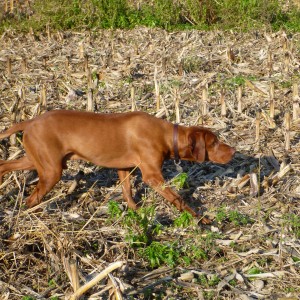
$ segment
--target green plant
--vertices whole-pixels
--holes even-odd
[[[36,299],[30,296],[24,296],[23,295],[22,300],[34,300]]]
[[[216,251],[215,244],[215,240],[218,239],[222,238],[222,235],[218,233],[209,231],[205,231],[207,232],[199,239],[202,241],[202,245],[206,251],[210,251],[214,247]]]
[[[140,254],[148,261],[149,261],[151,267],[157,267],[165,263],[170,266],[174,267],[178,260],[180,254],[178,250],[176,248],[176,243],[170,244],[156,242],[152,242],[150,245],[143,249],[139,250]]]
[[[206,288],[216,286],[220,281],[220,280],[219,276],[216,275],[208,276],[204,274],[201,274],[198,279],[199,283]]]
[[[300,216],[291,213],[289,214],[284,215],[284,225],[288,226],[296,238],[300,238]]]
[[[187,227],[192,224],[192,223],[194,219],[192,215],[188,212],[184,211],[181,215],[174,220],[174,225],[177,227]]]
[[[244,215],[235,210],[231,211],[230,211],[228,215],[229,221],[233,223],[233,224],[237,226],[246,225],[252,223],[251,219],[246,215]]]
[[[46,27],[59,30],[103,28],[132,28],[136,26],[160,27],[169,30],[190,28],[201,29],[227,29],[250,30],[257,28],[272,28],[276,30],[283,28],[294,31],[300,31],[300,10],[295,6],[289,5],[288,11],[280,0],[227,0],[221,1],[201,0],[180,0],[176,1],[170,0],[135,1],[125,0],[88,0],[84,1],[76,0],[36,0],[31,2],[31,10],[26,9],[26,6],[17,8],[12,12],[8,14],[0,10],[0,33],[9,28],[28,32],[31,28],[35,31],[44,31]],[[201,66],[201,60],[192,60],[185,65],[187,71]]]
[[[93,6],[98,9],[96,13],[97,19],[96,24],[103,28],[126,28],[130,26],[128,1],[124,0],[92,0]]]
[[[188,174],[183,172],[184,173],[181,173],[176,176],[172,179],[172,185],[173,183],[178,190],[182,188],[187,184]]]
[[[216,286],[220,281],[221,280],[217,275],[213,275],[210,279],[209,277],[208,284],[211,288],[212,287]]]
[[[56,285],[55,279],[50,279],[48,283],[48,286],[51,287],[55,287]]]
[[[181,254],[181,258],[186,265],[190,265],[195,259],[197,261],[202,260],[206,260],[208,259],[208,255],[206,251],[202,248],[202,244],[201,241],[196,243],[194,239],[186,239],[184,243],[180,250]]]
[[[226,210],[224,206],[223,206],[219,208],[218,209],[216,213],[215,220],[219,223],[221,223],[227,219],[227,214]]]
[[[247,271],[248,276],[249,275],[254,275],[262,273],[261,269],[257,268],[259,267],[254,267],[250,269]]]
[[[118,218],[122,215],[122,211],[119,206],[119,203],[115,201],[109,201],[108,204],[108,211],[110,218],[114,219]]]
[[[230,211],[226,211],[225,207],[221,206],[217,211],[216,216],[215,218],[218,223],[222,223],[228,220],[228,221],[232,223],[236,226],[244,226],[253,222],[250,218],[249,216],[242,214],[239,212],[235,210]]]
[[[203,63],[203,58],[197,57],[198,56],[194,56],[192,57],[188,57],[184,58],[182,62],[183,64],[183,69],[186,73],[190,73],[199,71],[201,68],[204,62]]]
[[[238,286],[236,285],[238,284],[236,279],[233,279],[229,281],[229,284],[234,287]]]
[[[155,218],[155,211],[154,207],[143,207],[136,211],[129,209],[122,223],[127,229],[128,233],[125,238],[132,246],[136,247],[140,247],[146,245],[150,243],[153,235],[158,235],[161,231],[161,225],[155,222],[154,216]]]

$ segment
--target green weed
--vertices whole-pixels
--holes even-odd
[[[225,207],[222,207],[217,210],[217,211],[215,219],[218,223],[222,223],[226,221],[227,221],[234,224],[236,226],[244,226],[253,222],[250,218],[249,216],[242,214],[239,212],[235,210],[230,211],[226,211]]]
[[[73,0],[36,0],[31,3],[31,13],[25,9],[15,9],[10,15],[0,11],[0,33],[9,28],[28,32],[31,28],[35,31],[43,31],[48,26],[53,29],[64,30],[77,29],[122,28],[131,28],[138,26],[159,27],[170,30],[191,28],[198,29],[227,29],[250,30],[256,28],[272,28],[276,30],[283,28],[294,31],[300,31],[300,12],[297,7],[289,6],[288,12],[284,7],[281,0],[226,0],[222,1],[198,0],[175,1],[171,0],[152,0],[151,2],[143,0],[138,2],[126,0],[89,0],[85,1]],[[188,71],[201,66],[201,60],[192,60],[185,65]]]
[[[291,213],[284,216],[284,225],[288,226],[296,238],[300,238],[300,216]]]
[[[208,255],[206,251],[201,247],[201,243],[195,243],[195,240],[193,239],[189,240],[186,240],[184,245],[181,250],[181,253],[184,254],[181,258],[186,265],[190,265],[194,260],[198,261],[200,260],[204,260],[204,261],[208,259]]]
[[[181,215],[174,220],[174,225],[177,227],[181,227],[185,228],[192,224],[194,219],[192,215],[189,213],[185,211],[181,214]]]
[[[138,247],[145,246],[143,245],[148,245],[151,241],[154,235],[156,236],[160,234],[161,230],[161,225],[154,222],[155,220],[155,211],[154,207],[143,207],[136,211],[129,209],[123,221],[123,225],[127,228],[128,233],[125,238],[129,242],[131,246]]]
[[[56,285],[56,283],[54,279],[50,279],[48,283],[48,286],[51,287],[55,287]]]
[[[115,201],[109,201],[108,204],[108,213],[111,219],[115,219],[119,218],[122,214],[122,211],[119,206],[119,203]]]
[[[185,172],[178,174],[177,176],[173,178],[171,182],[173,183],[178,190],[182,188],[186,185],[187,185],[187,181],[188,177],[187,173],[183,173]]]
[[[214,287],[215,286],[220,282],[220,278],[216,275],[208,276],[204,274],[201,274],[198,280],[200,284],[206,288],[210,287]]]
[[[254,267],[250,269],[247,271],[248,276],[249,275],[254,275],[262,273],[262,270],[256,267]]]
[[[150,245],[143,249],[138,250],[143,258],[144,257],[147,261],[149,261],[151,267],[157,267],[165,263],[169,266],[174,267],[176,264],[178,260],[180,254],[178,250],[176,248],[176,244],[169,244],[157,242],[152,242]]]

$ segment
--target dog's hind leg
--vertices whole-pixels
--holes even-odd
[[[39,181],[33,193],[26,199],[26,203],[29,208],[33,207],[41,203],[42,199],[55,185],[60,179],[62,175],[62,167],[61,163],[50,168],[44,169],[37,169],[38,174],[39,178]]]

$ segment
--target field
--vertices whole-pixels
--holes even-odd
[[[26,120],[51,109],[89,110],[108,113],[140,110],[181,124],[207,126],[219,134],[220,139],[236,148],[237,153],[233,161],[226,165],[181,163],[184,172],[179,175],[172,160],[164,163],[164,174],[169,184],[181,194],[193,206],[215,221],[210,225],[202,225],[185,213],[180,213],[142,183],[139,171],[134,172],[132,184],[142,207],[138,212],[129,211],[122,199],[116,171],[104,169],[84,162],[71,162],[60,181],[37,209],[26,210],[23,200],[33,189],[37,179],[35,172],[16,172],[6,175],[0,191],[0,299],[73,299],[83,291],[79,287],[86,286],[81,299],[300,299],[300,175],[300,132],[299,105],[300,33],[256,31],[245,33],[234,31],[195,31],[168,32],[161,29],[139,27],[131,30],[64,31],[22,34],[7,30],[1,37],[0,60],[0,131],[19,121]],[[18,134],[0,142],[1,159],[14,159],[23,156],[22,135]]]

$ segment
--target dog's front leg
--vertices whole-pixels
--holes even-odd
[[[136,210],[137,209],[137,205],[133,199],[132,197],[132,193],[130,179],[130,171],[126,169],[125,170],[119,169],[118,172],[118,177],[119,175],[120,182],[122,185],[122,190],[124,201],[125,199],[127,203],[129,208]]]
[[[181,198],[179,194],[178,194],[165,184],[164,179],[162,175],[160,170],[159,170],[154,166],[143,164],[141,168],[143,179],[144,182],[150,186],[157,192],[176,207],[180,211],[185,211],[189,212],[192,216],[197,217],[201,217],[201,222],[204,224],[208,224],[212,222],[208,219],[200,216]]]

